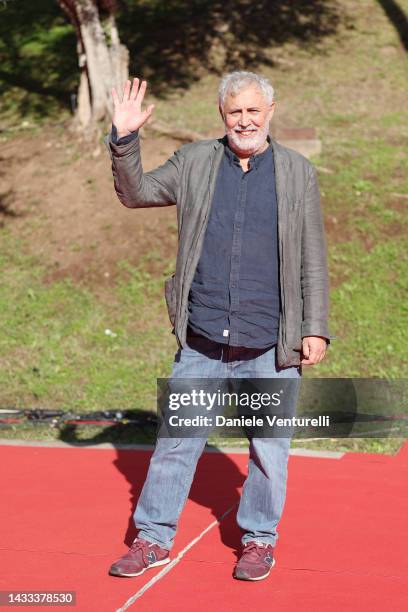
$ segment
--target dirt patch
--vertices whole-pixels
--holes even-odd
[[[342,213],[341,215],[327,214],[323,213],[324,215],[324,223],[327,241],[329,245],[332,244],[349,240],[350,236],[350,231],[348,223],[348,216]],[[324,202],[323,204],[323,210],[324,208]]]
[[[154,273],[176,254],[176,211],[174,206],[157,209],[129,210],[119,202],[114,191],[109,156],[103,144],[93,152],[73,139],[69,133],[47,126],[41,136],[21,136],[3,145],[2,164],[2,188],[5,212],[1,216],[3,223],[17,236],[22,237],[30,253],[38,257],[47,267],[46,282],[68,277],[88,285],[110,285],[120,273],[116,263],[125,260],[137,265],[148,252],[151,257],[145,266]],[[143,161],[146,170],[155,167],[167,159],[180,144],[169,138],[155,138],[143,141]]]

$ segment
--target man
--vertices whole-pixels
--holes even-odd
[[[153,113],[153,105],[141,110],[147,82],[127,81],[120,101],[116,89],[112,90],[114,105],[112,132],[106,142],[111,156],[115,188],[121,203],[130,208],[177,205],[179,244],[175,276],[166,283],[166,301],[179,348],[170,378],[285,378],[300,379],[302,366],[318,364],[324,357],[328,341],[328,282],[325,241],[315,169],[303,156],[278,144],[269,137],[269,124],[275,109],[274,90],[266,78],[251,72],[233,72],[222,79],[219,90],[219,109],[225,128],[225,138],[183,145],[163,166],[144,174],[141,165],[138,131]],[[133,519],[139,532],[129,551],[111,566],[110,573],[116,576],[137,576],[149,568],[168,563],[179,516],[187,498],[197,463],[205,444],[205,438],[159,438]],[[234,578],[256,581],[267,577],[274,563],[273,550],[285,497],[289,437],[255,438],[250,439],[249,469],[236,519],[244,533],[242,554],[234,570]]]

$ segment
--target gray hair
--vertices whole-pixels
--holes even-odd
[[[235,95],[244,88],[254,84],[259,88],[269,105],[271,105],[274,99],[274,89],[268,79],[256,73],[244,71],[234,71],[224,76],[221,81],[219,86],[218,97],[221,108],[224,107],[225,100],[228,94]]]

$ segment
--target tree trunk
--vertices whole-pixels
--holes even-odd
[[[76,30],[78,42],[77,46],[80,71],[81,71],[74,125],[78,130],[90,135],[97,130],[99,122],[106,122],[110,119],[112,112],[111,90],[112,86],[121,91],[124,82],[128,77],[129,55],[128,50],[120,41],[113,12],[102,23],[97,4],[94,0],[57,0],[61,6],[68,15]]]

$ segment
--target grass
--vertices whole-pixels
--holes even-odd
[[[6,126],[20,124],[24,120],[30,123],[40,124],[50,119],[57,120],[68,116],[71,93],[75,93],[78,84],[77,63],[75,48],[76,40],[73,28],[67,23],[61,10],[56,3],[45,0],[39,0],[35,3],[26,3],[22,9],[20,2],[13,0],[0,3],[0,55],[2,59],[0,74],[0,93],[2,100],[1,123]]]
[[[406,258],[398,256],[403,248],[401,241],[396,240],[377,245],[371,252],[367,253],[360,246],[353,243],[333,249],[332,261],[343,270],[350,269],[350,264],[354,261],[353,272],[348,272],[348,279],[332,292],[332,320],[337,324],[334,331],[339,335],[332,350],[337,353],[334,361],[330,359],[322,366],[321,375],[331,375],[338,376],[347,371],[350,376],[401,378],[407,377],[407,367],[401,358],[404,353],[407,340],[408,314],[404,299],[407,290],[406,267]]]
[[[331,332],[337,336],[320,368],[307,370],[306,376],[407,378],[405,352],[408,324],[405,298],[407,291],[406,261],[407,251],[405,202],[392,194],[408,194],[406,179],[407,161],[406,60],[393,25],[388,21],[379,4],[373,0],[337,2],[341,17],[337,31],[311,47],[291,40],[268,50],[275,63],[259,66],[277,87],[276,123],[291,126],[316,126],[324,151],[314,162],[327,171],[318,173],[323,207],[328,229],[331,284]],[[162,293],[162,278],[147,273],[148,261],[162,261],[163,273],[171,269],[160,252],[148,253],[137,269],[123,261],[121,280],[107,296],[67,281],[44,285],[44,263],[28,257],[25,242],[17,242],[3,227],[0,265],[3,280],[0,301],[0,400],[2,405],[36,406],[65,408],[80,411],[117,408],[153,409],[155,402],[155,379],[169,373],[176,343],[168,328]],[[156,117],[169,124],[204,132],[221,129],[216,102],[217,76],[210,72],[188,87],[171,91],[167,100],[156,99]],[[49,427],[4,428],[8,437],[86,439],[128,441],[146,440],[146,435],[128,427],[66,429],[63,433]],[[52,9],[52,36],[43,38],[39,24],[33,31],[22,29],[8,34],[14,50],[20,43],[23,64],[42,54],[47,45],[72,44],[59,15]],[[47,119],[39,115],[44,96],[18,88],[4,90],[3,122],[24,118],[36,125]],[[297,446],[373,452],[395,452],[402,440],[394,439],[296,441]],[[60,100],[50,96],[49,117],[68,112]],[[59,75],[50,70],[46,87],[58,85]],[[68,79],[61,86],[65,96],[75,82]],[[398,4],[408,10],[406,0]]]
[[[45,285],[42,281],[44,270],[38,262],[24,255],[22,243],[17,245],[3,230],[3,246],[8,245],[8,254],[4,248],[1,263],[3,271],[3,290],[0,302],[2,312],[0,353],[3,357],[0,374],[1,402],[3,407],[64,409],[78,413],[96,410],[130,409],[135,411],[154,410],[156,399],[156,379],[169,373],[174,343],[164,317],[160,279],[151,277],[143,268],[137,270],[124,261],[120,266],[124,276],[107,300],[67,281]],[[363,252],[359,254],[363,271],[371,270],[372,276],[364,275],[364,284],[343,283],[333,294],[333,312],[346,320],[351,331],[350,335],[337,340],[330,357],[321,367],[319,376],[370,376],[401,377],[401,366],[397,363],[402,352],[404,322],[395,331],[394,346],[388,352],[389,361],[384,367],[384,343],[381,336],[370,334],[370,326],[375,326],[382,311],[384,298],[390,304],[386,281],[390,263],[399,247],[391,242],[367,255]],[[154,431],[118,424],[102,428],[89,425],[50,427],[46,425],[31,425],[27,423],[2,428],[2,437],[30,439],[125,443],[154,441]],[[293,446],[304,448],[393,452],[400,446],[401,439],[297,440]],[[246,440],[219,439],[212,437],[209,442],[224,445],[246,446]],[[355,253],[342,252],[341,265],[358,258]],[[361,326],[361,313],[367,309],[366,325]],[[361,301],[350,297],[357,286]],[[389,325],[393,325],[392,309],[389,309]],[[377,303],[371,298],[376,293]]]
[[[1,399],[2,405],[14,405],[18,397],[18,407],[41,406],[50,408],[63,405],[65,409],[88,410],[99,408],[103,405],[124,408],[142,407],[154,401],[154,385],[156,377],[165,373],[169,358],[170,331],[163,317],[161,295],[162,280],[158,278],[152,279],[147,272],[129,268],[124,261],[121,267],[127,271],[127,279],[120,282],[116,289],[115,299],[104,300],[67,280],[46,285],[41,281],[46,271],[38,263],[23,255],[21,244],[16,245],[9,236],[3,236],[3,253],[1,262],[4,288],[0,298],[0,306],[2,311],[0,348],[3,364],[0,373]],[[5,252],[4,246],[8,243],[10,251]],[[134,352],[134,346],[138,346],[138,356]],[[155,332],[151,323],[154,319]]]

